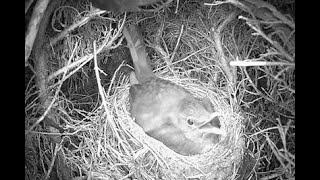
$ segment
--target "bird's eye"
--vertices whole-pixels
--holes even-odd
[[[187,119],[188,126],[189,125],[193,125],[194,123],[192,119]]]

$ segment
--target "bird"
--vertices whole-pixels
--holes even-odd
[[[195,98],[191,93],[182,87],[162,78],[156,76],[150,65],[150,60],[147,54],[142,35],[137,25],[130,24],[123,28],[123,34],[126,39],[129,50],[132,57],[134,69],[130,74],[130,87],[129,91],[130,99],[130,112],[135,121],[144,131],[148,135],[156,139],[177,153],[186,156],[200,154],[208,151],[212,146],[220,141],[222,136],[226,135],[225,131],[221,126],[219,116],[222,114],[215,112],[210,100],[206,98],[200,99]]]
[[[159,1],[161,0],[90,0],[93,6],[102,10],[105,10],[115,12],[135,12],[140,11],[140,8],[138,7],[143,6],[150,5]]]

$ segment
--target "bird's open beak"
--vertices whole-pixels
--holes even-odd
[[[212,133],[225,136],[226,134],[226,132],[223,128],[212,125],[213,124],[215,124],[210,122],[218,119],[214,119],[218,116],[220,116],[220,113],[216,112],[213,113],[212,113],[208,121],[205,122],[201,124],[198,128],[199,131],[205,133]]]

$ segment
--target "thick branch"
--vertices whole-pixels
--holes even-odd
[[[227,77],[229,82],[233,84],[235,80],[235,78],[233,75],[233,70],[231,66],[230,67],[227,59],[226,59],[224,55],[223,46],[221,40],[221,33],[228,23],[232,21],[237,15],[237,14],[238,13],[234,12],[230,14],[229,15],[224,21],[214,32],[214,40],[216,44],[217,51],[220,58],[220,61],[223,69]]]
[[[26,35],[25,42],[25,66],[27,66],[27,61],[31,53],[32,48],[38,32],[39,27],[42,22],[42,19],[49,3],[49,0],[41,0],[43,1],[38,1],[36,5],[35,6],[34,11],[32,14],[32,16],[29,23],[28,28]]]

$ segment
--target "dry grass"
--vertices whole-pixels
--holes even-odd
[[[53,92],[50,101],[50,106],[46,106],[51,118],[65,131],[60,133],[56,128],[41,122],[44,118],[34,77],[27,76],[25,108],[26,143],[25,147],[26,163],[26,179],[48,179],[52,178],[89,179],[179,179],[191,178],[208,179],[295,179],[295,102],[294,27],[280,15],[268,21],[258,16],[235,1],[230,0],[221,5],[202,5],[196,1],[191,1],[187,4],[182,4],[177,8],[175,0],[166,7],[156,6],[162,10],[145,19],[143,13],[131,14],[108,14],[102,17],[103,12],[94,10],[90,16],[87,4],[68,4],[57,10],[55,21],[50,24],[56,28],[48,28],[47,36],[51,37],[52,49],[50,56],[52,60],[48,62],[48,92]],[[128,22],[139,23],[143,30],[153,68],[158,76],[172,81],[182,86],[198,97],[208,97],[215,106],[215,110],[222,113],[222,126],[226,128],[228,135],[223,141],[206,154],[190,157],[184,157],[175,153],[156,140],[147,136],[137,124],[130,118],[128,96],[129,84],[127,74],[121,70],[123,57],[128,57],[128,49],[122,45],[121,28]],[[236,9],[239,18],[231,19],[218,34],[214,33]],[[71,29],[58,33],[52,29],[58,29],[63,18],[67,17],[65,24]],[[77,20],[84,18],[85,11],[89,18],[81,24]],[[232,63],[225,70],[224,62]],[[252,8],[252,4],[244,4]]]

